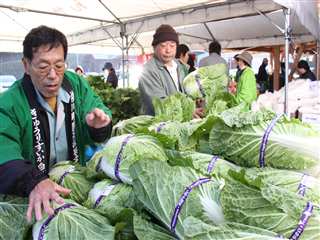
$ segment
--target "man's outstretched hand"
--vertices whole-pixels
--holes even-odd
[[[202,108],[196,108],[192,115],[193,119],[199,119],[204,117],[204,109]]]
[[[86,115],[86,122],[88,126],[95,128],[99,128],[106,127],[111,122],[111,118],[103,111],[101,109],[95,108],[95,109]]]
[[[54,201],[59,204],[63,204],[64,202],[63,198],[60,197],[60,194],[64,195],[68,195],[71,191],[72,190],[68,189],[62,187],[51,180],[49,179],[45,179],[37,184],[34,188],[29,195],[29,206],[27,212],[27,220],[31,223],[33,211],[34,213],[35,211],[35,216],[37,221],[41,220],[42,218],[42,213],[43,209],[48,215],[53,215],[54,211],[51,205],[51,201]]]
[[[201,98],[197,98],[199,99],[196,99],[195,104],[196,104],[196,108],[192,115],[194,119],[197,118],[203,118],[205,113],[204,108],[205,104],[205,100]]]

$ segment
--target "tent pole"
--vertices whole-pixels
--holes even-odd
[[[102,0],[98,0],[111,15],[116,19],[118,24],[120,24],[120,33],[121,41],[122,61],[122,72],[123,88],[125,88],[126,82],[126,78],[127,80],[127,88],[129,85],[129,81],[128,76],[129,78],[128,71],[128,37],[126,28],[126,24],[121,21],[121,19],[116,16]],[[117,45],[120,46],[117,43],[116,39],[112,38],[111,34],[105,29],[104,29]]]
[[[127,86],[129,89],[129,46],[128,35],[126,34],[125,36],[126,52],[125,56],[126,62],[125,74],[127,82]]]
[[[123,84],[123,88],[125,88],[126,79],[125,78],[125,63],[126,65],[125,56],[126,51],[125,40],[125,28],[124,24],[121,24],[121,32],[120,30],[121,42],[122,58],[122,76]]]
[[[212,41],[215,41],[215,38],[212,32],[208,26],[206,22],[203,23],[205,27],[212,39]]]
[[[316,74],[317,80],[320,80],[320,41],[318,40],[316,44],[317,44],[316,63],[317,63],[316,66]]]
[[[6,8],[19,13],[20,12],[29,12],[43,14],[57,16],[73,18],[80,19],[96,21],[104,23],[116,24],[120,24],[118,22],[114,21],[106,20],[104,19],[87,17],[76,15],[67,14],[55,12],[45,11],[27,8],[23,7],[19,7],[10,5],[6,5],[0,4],[0,8]]]
[[[131,38],[129,42],[128,43],[128,47],[129,49],[132,45],[134,41],[135,42],[141,47],[142,45],[137,41],[138,35],[139,37],[140,31],[141,29],[144,24],[144,22],[142,22],[137,30],[133,33]]]
[[[213,39],[202,37],[201,37],[190,34],[177,32],[179,36],[185,36],[199,39],[204,40],[208,42],[211,42],[212,40]]]
[[[275,46],[274,49],[274,66],[273,83],[273,89],[274,91],[278,91],[280,88],[280,56],[280,46]]]
[[[121,43],[114,37],[110,34],[110,32],[105,28],[103,28],[102,27],[103,31],[105,31],[115,44],[121,49],[122,49]]]
[[[291,35],[290,22],[290,16],[291,12],[290,8],[286,8],[288,9],[284,9],[285,19],[285,74],[285,95],[284,112],[287,117],[291,117],[289,116],[288,105],[288,90],[289,64],[289,47]]]

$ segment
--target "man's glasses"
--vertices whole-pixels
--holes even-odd
[[[53,70],[57,73],[63,73],[65,69],[65,63],[64,61],[58,62],[52,65],[44,63],[40,63],[39,65],[34,65],[30,60],[30,63],[35,70],[41,75],[46,76],[50,73],[51,69],[55,69]]]

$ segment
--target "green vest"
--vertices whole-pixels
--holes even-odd
[[[250,107],[252,102],[256,100],[257,96],[256,80],[255,75],[253,71],[250,67],[246,67],[243,71],[240,77],[237,85],[237,89],[235,97],[236,103],[239,104],[244,101],[248,106],[249,109]]]
[[[34,163],[33,143],[32,122],[28,100],[22,86],[22,78],[13,84],[7,91],[0,95],[0,161],[0,165],[11,160],[23,159],[32,160]],[[85,116],[95,108],[99,108],[103,110],[111,117],[111,111],[106,107],[104,105],[100,99],[93,91],[86,80],[75,73],[69,72],[65,72],[64,78],[68,80],[72,87],[75,99],[75,105],[76,141],[79,153],[80,164],[84,164],[84,154],[85,146],[93,143],[92,139],[90,138],[87,125],[86,126]]]

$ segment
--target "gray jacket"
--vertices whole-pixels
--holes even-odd
[[[199,65],[199,67],[201,67],[213,65],[217,64],[222,63],[226,64],[227,68],[227,73],[226,73],[228,76],[228,65],[225,59],[216,53],[212,52],[209,56],[204,58],[200,60]]]
[[[142,106],[142,114],[150,115],[154,115],[154,109],[152,103],[152,99],[156,97],[157,98],[164,98],[173,94],[177,92],[185,92],[183,87],[182,82],[185,76],[185,74],[181,65],[178,61],[174,60],[177,64],[178,80],[180,85],[177,89],[172,78],[167,69],[162,62],[160,62],[155,56],[144,65],[142,73],[139,79],[139,87],[140,95]]]

